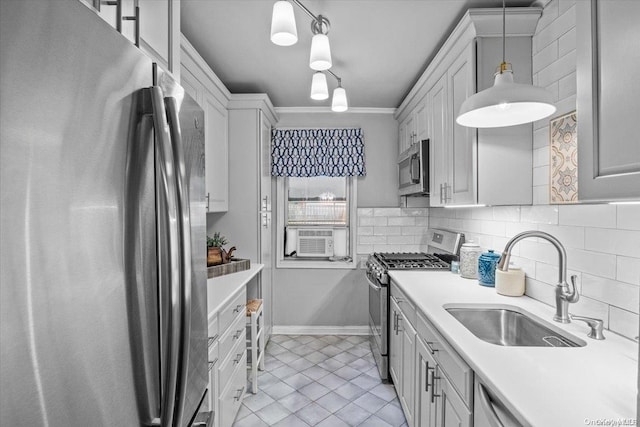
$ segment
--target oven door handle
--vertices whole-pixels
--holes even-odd
[[[379,292],[380,291],[382,287],[379,285],[375,284],[369,276],[369,274],[366,274],[366,276],[369,286],[375,290],[377,292]]]

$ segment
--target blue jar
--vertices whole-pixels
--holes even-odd
[[[481,254],[478,260],[478,274],[479,284],[484,286],[493,287],[495,286],[495,271],[499,260],[501,256],[497,254],[492,250]]]

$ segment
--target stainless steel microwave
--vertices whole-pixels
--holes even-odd
[[[413,144],[412,146],[400,154],[398,162],[399,186],[399,194],[405,196],[416,196],[421,195],[425,196],[429,195],[429,139],[425,139]]]

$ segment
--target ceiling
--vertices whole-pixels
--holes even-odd
[[[326,16],[331,21],[330,38],[333,63],[331,70],[342,78],[342,85],[347,91],[350,108],[394,108],[398,106],[468,8],[485,7],[501,7],[501,0],[301,0],[313,14]],[[294,46],[283,47],[272,44],[269,38],[273,0],[181,0],[181,27],[184,34],[232,93],[267,93],[276,107],[325,107],[330,105],[330,100],[316,101],[309,99],[310,85],[313,72],[308,65],[311,38],[310,19],[298,6],[294,5],[299,40]],[[507,6],[530,6],[533,0],[507,0]],[[336,79],[327,75],[330,92],[336,85]]]

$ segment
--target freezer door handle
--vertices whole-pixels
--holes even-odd
[[[181,294],[179,286],[182,275],[181,246],[179,223],[179,204],[176,177],[176,171],[167,116],[161,88],[157,85],[145,90],[151,101],[152,113],[156,137],[156,150],[157,168],[159,172],[159,192],[164,198],[159,201],[158,217],[158,227],[159,235],[166,239],[166,254],[164,245],[159,244],[159,260],[166,260],[168,268],[159,269],[159,285],[161,289],[168,289],[168,303],[161,304],[161,317],[165,317],[167,326],[166,330],[161,327],[161,358],[162,380],[161,391],[162,401],[160,411],[161,426],[166,427],[172,426],[176,410],[175,406],[178,381],[180,351]]]
[[[188,384],[187,380],[189,355],[191,335],[191,292],[192,288],[191,284],[192,274],[191,261],[192,257],[191,248],[191,233],[189,184],[187,176],[185,156],[179,121],[179,107],[175,97],[164,97],[166,108],[176,172],[175,178],[178,198],[178,224],[180,231],[180,251],[181,276],[179,284],[181,309],[180,334],[180,352],[178,372],[178,381],[176,391],[176,409],[174,417],[174,425],[178,427],[183,417]]]

